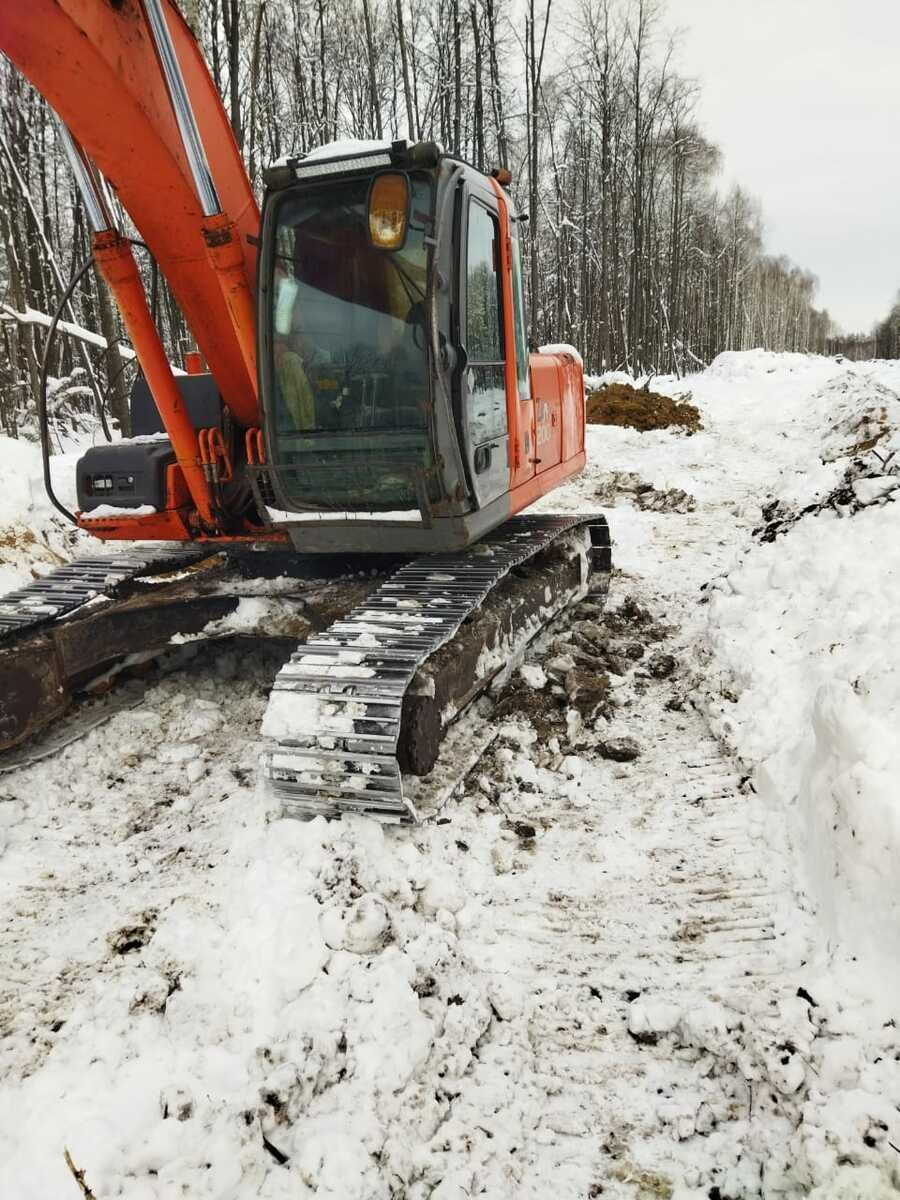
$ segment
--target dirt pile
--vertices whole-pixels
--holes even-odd
[[[702,429],[699,410],[689,403],[643,389],[637,389],[627,383],[611,383],[586,396],[586,418],[588,423],[623,426],[636,429],[642,432],[673,427],[680,428],[690,434]]]

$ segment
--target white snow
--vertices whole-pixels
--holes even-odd
[[[551,355],[557,354],[570,356],[583,366],[583,360],[580,352],[572,345],[565,343],[553,343],[539,347],[539,353]]]
[[[129,445],[134,445],[153,444],[167,442],[170,440],[168,433],[162,431],[157,433],[141,435],[126,439],[124,438],[120,439],[121,443]]]
[[[32,442],[0,436],[0,478],[4,482],[0,494],[0,595],[29,582],[37,574],[44,573],[68,560],[74,547],[86,541],[86,537],[53,508],[45,494],[40,449]],[[51,475],[55,491],[61,502],[73,510],[75,506],[75,464],[78,452],[51,456]]]
[[[595,510],[601,493],[615,540],[611,609],[631,613],[620,630],[595,618],[560,623],[517,669],[503,694],[560,714],[552,733],[516,712],[469,711],[458,724],[461,748],[491,744],[437,822],[389,831],[363,818],[305,824],[277,819],[254,789],[261,739],[297,729],[297,694],[267,692],[280,662],[269,653],[213,647],[150,684],[143,702],[54,756],[3,776],[0,791],[0,910],[4,915],[0,999],[0,1195],[32,1200],[78,1193],[62,1157],[66,1146],[98,1200],[245,1197],[359,1200],[494,1198],[729,1200],[886,1200],[900,1190],[900,793],[900,549],[897,477],[900,363],[857,364],[759,351],[720,356],[702,376],[653,379],[653,390],[692,395],[704,423],[696,435],[590,427],[588,471],[541,504],[547,511]],[[0,503],[6,529],[44,528],[30,454],[0,444],[10,482]],[[608,656],[609,716],[568,704],[560,681],[584,667],[589,644]],[[640,509],[633,485],[616,493],[614,471],[693,497],[694,507]],[[339,735],[356,713],[310,697],[304,723]],[[239,634],[268,618],[251,600],[232,617]],[[634,761],[610,761],[603,749],[630,737],[640,751]],[[385,614],[361,625],[358,658]],[[629,595],[651,615],[621,608]],[[359,671],[347,658],[324,669]]]
[[[275,523],[308,523],[320,521],[339,522],[357,521],[380,522],[409,522],[422,523],[422,514],[418,509],[410,510],[375,511],[315,511],[293,512],[267,507],[268,516]]]
[[[82,514],[86,519],[93,519],[123,517],[141,517],[155,514],[157,510],[154,506],[147,504],[132,506],[119,506],[108,504],[100,504]]]
[[[29,307],[20,312],[5,302],[0,302],[0,319],[14,320],[19,323],[39,325],[48,329],[52,322],[52,316]],[[108,349],[108,342],[103,336],[76,323],[62,319],[56,324],[59,330],[75,337],[79,340],[103,349]],[[129,360],[135,357],[135,351],[126,344],[119,343],[119,353],[123,359]]]
[[[376,139],[340,139],[314,148],[308,152],[303,160],[305,162],[341,158],[358,154],[384,152],[390,150],[390,142]]]

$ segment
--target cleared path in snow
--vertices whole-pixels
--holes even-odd
[[[476,1144],[458,1154],[440,1197],[480,1194],[570,1198],[660,1196],[702,1185],[701,1196],[736,1172],[749,1179],[761,1169],[753,1147],[761,1142],[788,1165],[788,1144],[795,1125],[776,1111],[802,1080],[791,1051],[777,1050],[787,1000],[791,1024],[804,1027],[806,1008],[793,1006],[810,929],[794,898],[789,862],[763,835],[758,807],[746,778],[712,738],[702,718],[677,698],[684,680],[655,681],[638,665],[634,680],[621,691],[615,727],[637,739],[642,753],[632,764],[609,763],[591,745],[552,766],[539,742],[503,750],[486,774],[506,784],[499,797],[510,829],[533,827],[537,837],[522,840],[500,830],[491,852],[497,874],[480,895],[484,916],[460,937],[465,951],[497,990],[497,1020],[479,1048],[476,1065],[455,1103]],[[515,1093],[496,1109],[496,1079],[511,1066],[510,1046],[524,1030],[526,1052],[514,1059]],[[463,839],[478,836],[477,793],[452,814],[452,826]],[[755,1063],[759,1095],[736,1067],[739,1057]],[[635,580],[618,579],[613,592],[636,595]],[[515,729],[500,737],[514,747]],[[499,1138],[506,1154],[490,1153]],[[510,1144],[509,1124],[519,1132]]]

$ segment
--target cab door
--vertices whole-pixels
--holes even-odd
[[[508,350],[505,344],[500,232],[496,199],[487,187],[471,183],[465,201],[462,266],[460,286],[461,340],[464,354],[460,385],[463,437],[470,478],[480,508],[509,490],[510,477],[509,436],[506,391],[506,362]]]

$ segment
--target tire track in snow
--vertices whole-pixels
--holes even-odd
[[[595,750],[578,750],[584,768],[569,759],[551,770],[539,743],[506,755],[489,774],[509,780],[501,804],[512,819],[535,826],[537,838],[493,854],[499,872],[485,903],[485,921],[461,939],[467,953],[505,993],[524,997],[522,1017],[510,1021],[526,1025],[528,1052],[515,1083],[530,1099],[521,1118],[514,1191],[504,1192],[487,1148],[467,1156],[445,1177],[446,1196],[488,1194],[561,1198],[671,1196],[674,1187],[703,1180],[706,1190],[740,1154],[750,1093],[714,1112],[697,1081],[696,1056],[688,1050],[659,1056],[658,1046],[682,1013],[712,1000],[743,1013],[774,983],[779,987],[800,967],[807,930],[796,903],[787,856],[767,839],[756,799],[742,780],[740,767],[719,748],[702,718],[687,705],[671,710],[672,686],[642,679],[615,720],[616,731],[637,737],[643,752],[634,764],[607,763]],[[509,1028],[497,1021],[481,1049],[478,1066],[460,1101],[470,1120],[492,1072],[508,1069]],[[714,1136],[706,1153],[694,1143],[730,1122],[730,1149]],[[483,1113],[488,1127],[501,1114]]]

